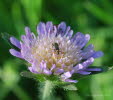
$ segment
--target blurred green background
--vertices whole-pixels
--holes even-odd
[[[32,31],[36,33],[36,25],[41,21],[53,21],[54,24],[58,24],[62,21],[66,21],[67,25],[70,25],[75,32],[75,33],[78,31],[91,34],[91,38],[90,43],[94,43],[96,50],[101,50],[105,53],[104,57],[100,58],[96,60],[95,61],[94,65],[113,66],[113,0],[0,0],[0,33],[6,32],[14,36],[19,39],[21,35],[25,33],[24,30],[25,25],[30,27]],[[14,57],[9,54],[9,50],[11,47],[0,37],[0,100],[39,100],[39,96],[40,96],[37,89],[37,84],[34,80],[25,78],[20,76],[20,72],[27,69],[26,65],[22,61],[15,57]],[[81,80],[76,84],[74,84],[78,87],[78,91],[65,91],[62,89],[57,89],[52,98],[52,100],[113,100],[113,70],[111,70],[111,71],[104,73],[92,76],[88,76],[88,77]]]

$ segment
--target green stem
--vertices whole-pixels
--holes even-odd
[[[39,88],[41,96],[41,100],[51,100],[51,96],[53,91],[51,90],[53,90],[53,86],[52,82],[47,80],[48,81],[44,81],[46,82],[40,84],[40,90]]]

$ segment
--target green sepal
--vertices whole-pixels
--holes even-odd
[[[26,71],[24,71],[19,74],[22,76],[28,78],[35,78],[35,75],[33,73]]]
[[[13,45],[10,43],[10,39],[11,35],[7,33],[1,33],[1,36],[6,42],[7,43],[11,46]]]
[[[45,75],[40,74],[36,74],[26,71],[24,71],[20,73],[20,75],[27,78],[31,78],[36,80],[37,81],[44,82],[46,80],[44,76]]]
[[[66,90],[76,91],[77,89],[77,88],[74,84],[70,84],[70,85],[63,86],[63,89]]]
[[[47,80],[51,81],[55,84],[57,84],[61,83],[60,79],[58,79],[60,78],[54,75],[50,75],[40,74],[36,74],[26,71],[24,71],[20,73],[20,75],[27,78],[31,78],[37,80],[35,81],[43,82]]]
[[[24,77],[33,79],[39,82],[43,82],[47,81],[47,80],[52,82],[55,86],[60,88],[70,85],[70,83],[68,82],[64,82],[60,80],[59,76],[53,75],[49,75],[39,74],[35,74],[28,71],[24,71],[19,74]]]

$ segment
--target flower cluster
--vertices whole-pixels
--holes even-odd
[[[101,71],[101,69],[99,68],[90,68],[89,65],[91,65],[94,61],[94,59],[102,56],[104,54],[100,51],[96,51],[94,50],[94,46],[91,44],[86,47],[85,46],[90,39],[90,35],[89,34],[85,34],[85,35],[80,32],[77,32],[74,36],[73,32],[74,31],[70,29],[70,26],[66,26],[65,22],[62,22],[58,25],[53,25],[53,23],[52,22],[48,22],[46,23],[40,22],[38,26],[37,27],[37,31],[38,35],[36,35],[32,32],[31,32],[29,28],[27,26],[25,29],[26,34],[21,36],[21,41],[19,41],[15,38],[14,37],[10,37],[10,42],[15,46],[19,48],[19,51],[18,51],[14,49],[10,49],[10,53],[14,56],[18,57],[27,61],[31,66],[28,67],[29,70],[33,73],[38,74],[53,75],[57,75],[63,81],[68,82],[72,82],[76,83],[78,81],[76,80],[72,80],[71,78],[74,73],[79,74],[86,75],[91,74],[92,71]]]

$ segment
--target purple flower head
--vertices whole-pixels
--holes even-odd
[[[33,34],[27,26],[25,29],[26,34],[21,36],[21,41],[19,41],[15,38],[14,37],[10,37],[10,42],[15,46],[19,48],[20,50],[18,51],[14,49],[10,49],[10,53],[14,56],[18,57],[25,60],[32,65],[27,68],[33,73],[38,74],[52,75],[56,75],[63,81],[68,82],[72,82],[76,83],[78,81],[72,79],[73,74],[79,74],[86,75],[91,74],[92,71],[101,71],[101,69],[99,68],[92,68],[88,67],[94,62],[94,59],[99,57],[103,56],[103,53],[100,51],[96,51],[94,50],[94,46],[91,44],[86,47],[85,46],[90,39],[90,35],[89,34],[85,34],[85,35],[80,32],[77,32],[74,36],[73,34],[73,30],[71,30],[69,26],[66,26],[65,22],[61,22],[58,26],[54,25],[53,24],[52,22],[48,22],[46,23],[40,22],[38,26],[37,27],[37,31],[38,35],[34,35],[34,32]]]

